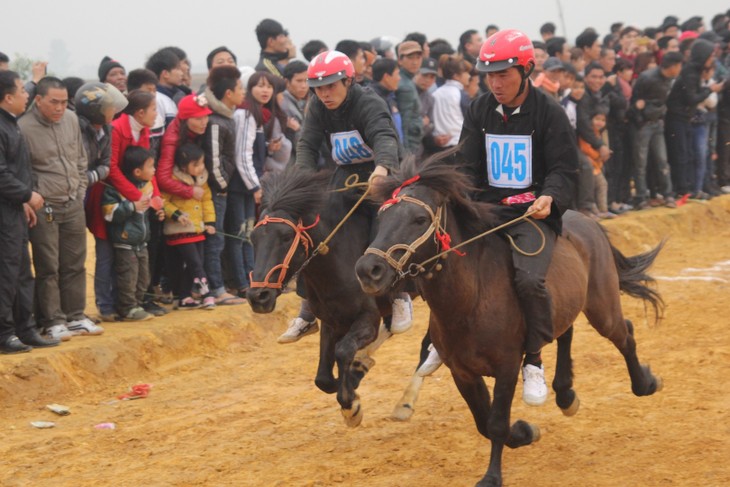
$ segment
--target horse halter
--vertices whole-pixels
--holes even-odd
[[[436,242],[443,241],[441,235],[448,236],[441,227],[441,222],[443,211],[443,206],[439,206],[435,213],[430,206],[418,199],[406,195],[402,196],[398,196],[394,193],[394,197],[383,204],[379,210],[379,213],[385,211],[393,205],[400,202],[407,202],[415,204],[425,209],[430,216],[432,221],[430,225],[423,234],[410,244],[394,244],[385,252],[379,249],[372,247],[367,248],[364,254],[373,254],[382,258],[401,275],[409,274],[414,276],[424,270],[421,266],[415,265],[414,269],[404,272],[403,269],[407,262],[420,246],[424,243],[436,232]],[[399,250],[404,251],[403,255],[397,260],[393,257],[394,252]]]
[[[313,224],[305,227],[300,219],[296,225],[289,220],[277,217],[271,217],[267,215],[255,225],[254,229],[270,223],[279,223],[284,224],[292,228],[295,232],[295,236],[285,257],[283,262],[275,266],[268,272],[263,281],[254,281],[252,272],[249,274],[250,288],[262,288],[277,289],[281,290],[284,286],[284,281],[292,259],[300,243],[303,247],[306,255],[309,256],[309,249],[314,246],[313,240],[307,231],[315,227],[319,222],[319,214],[316,218]],[[276,270],[280,271],[276,282],[271,282],[270,279]]]

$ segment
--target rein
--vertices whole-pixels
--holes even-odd
[[[399,196],[398,194],[402,188],[415,182],[419,179],[417,176],[405,182],[393,192],[392,198],[386,201],[378,212],[382,212],[402,201],[413,203],[425,209],[431,218],[432,222],[428,229],[411,244],[395,244],[385,251],[372,247],[367,248],[364,254],[374,254],[384,259],[397,273],[397,277],[394,281],[393,286],[406,277],[415,277],[426,271],[425,265],[434,262],[436,270],[440,270],[441,266],[436,262],[440,259],[445,258],[449,253],[454,252],[461,256],[466,255],[458,249],[495,232],[524,220],[533,225],[543,239],[539,248],[533,252],[528,252],[519,248],[510,235],[506,236],[515,250],[525,256],[536,256],[544,249],[546,239],[544,233],[534,221],[528,219],[535,211],[527,212],[521,216],[488,230],[454,246],[450,246],[450,236],[441,224],[441,219],[446,220],[442,205],[434,212],[429,205],[418,199],[407,195]],[[404,268],[408,260],[423,243],[435,232],[436,243],[441,245],[442,251],[420,263],[411,263],[405,270]],[[397,250],[403,250],[404,254],[397,260],[391,255]]]

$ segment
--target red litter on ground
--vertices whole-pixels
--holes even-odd
[[[118,396],[117,398],[120,400],[131,400],[144,398],[148,397],[152,384],[138,384],[131,387],[129,392]]]

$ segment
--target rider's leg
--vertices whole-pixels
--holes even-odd
[[[277,341],[282,344],[295,342],[305,336],[312,334],[317,333],[319,329],[317,320],[310,307],[306,295],[306,290],[304,282],[300,275],[297,281],[297,293],[302,299],[298,316],[291,320],[286,331],[279,337]]]
[[[533,257],[522,254],[535,252],[544,241],[537,230],[530,223],[525,222],[508,229],[507,233],[512,236],[519,250],[512,247],[513,262],[515,270],[515,286],[526,323],[525,347],[526,354],[523,366],[523,400],[529,405],[540,405],[544,403],[548,394],[540,353],[543,346],[553,340],[552,309],[550,296],[545,285],[545,279],[555,246],[556,234],[547,224],[541,221],[535,221],[545,235],[545,245],[541,252]]]

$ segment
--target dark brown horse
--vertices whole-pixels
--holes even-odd
[[[453,246],[477,235],[494,225],[496,206],[471,201],[465,196],[470,190],[465,177],[452,166],[433,161],[425,163],[418,171],[412,163],[404,165],[401,174],[390,178],[381,187],[381,200],[401,186],[400,194],[381,210],[377,235],[367,252],[357,263],[356,271],[364,290],[374,296],[386,292],[401,278],[414,278],[421,295],[430,307],[430,334],[436,347],[473,415],[478,431],[490,440],[492,445],[489,467],[478,486],[493,486],[502,484],[501,459],[504,444],[513,449],[539,440],[539,428],[519,419],[510,428],[510,411],[522,360],[525,326],[513,284],[510,243],[496,232],[462,247],[464,257],[450,253],[447,258],[418,265],[440,252],[449,234]],[[577,411],[578,399],[572,388],[572,362],[570,351],[574,321],[581,310],[597,331],[612,342],[625,358],[631,380],[633,393],[639,396],[650,395],[661,388],[661,380],[638,362],[632,324],[622,316],[620,291],[652,303],[658,314],[663,305],[660,296],[645,284],[652,279],[644,273],[658,254],[659,248],[628,259],[613,247],[599,225],[576,212],[566,212],[563,235],[559,237],[547,278],[547,286],[552,298],[554,331],[558,344],[557,364],[553,384],[557,405],[569,416]],[[495,377],[493,403],[482,376]]]
[[[329,243],[330,252],[317,254],[308,265],[304,265],[319,244],[343,218],[360,196],[359,191],[330,192],[330,174],[292,169],[262,181],[264,197],[261,218],[252,236],[255,253],[255,264],[247,297],[255,313],[273,312],[278,297],[288,281],[300,269],[312,311],[321,320],[320,355],[315,384],[325,393],[336,393],[347,426],[360,425],[363,415],[356,389],[374,361],[370,356],[392,333],[381,325],[381,317],[390,322],[391,302],[389,297],[375,298],[363,292],[354,273],[354,265],[371,241],[371,217],[365,212],[356,211]],[[399,419],[409,419],[423,378],[414,376],[394,414]],[[333,376],[334,363],[338,367],[338,377]]]

